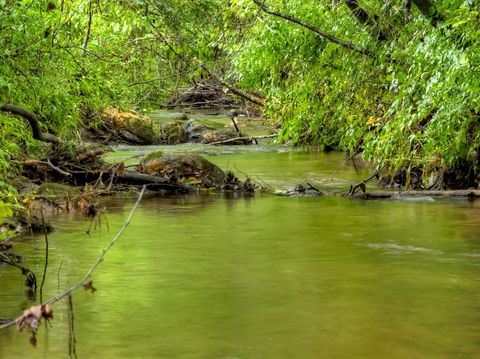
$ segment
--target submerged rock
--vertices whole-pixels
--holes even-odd
[[[175,121],[175,122],[163,124],[159,129],[158,138],[158,144],[172,145],[184,143],[188,142],[189,137],[185,129],[184,123],[179,121]]]
[[[230,171],[225,172],[217,166],[199,155],[191,153],[181,154],[164,153],[161,151],[157,151],[145,155],[137,168],[139,172],[164,178],[171,183],[184,183],[190,185],[196,185],[205,188],[211,188],[229,192],[253,193],[257,189],[264,189],[250,178],[241,181]]]

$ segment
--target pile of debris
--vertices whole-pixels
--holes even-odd
[[[169,99],[167,103],[167,108],[187,109],[226,109],[239,106],[238,105],[230,94],[223,91],[221,84],[201,83],[200,84],[196,84],[192,87],[184,90],[176,97]]]

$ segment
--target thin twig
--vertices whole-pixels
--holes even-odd
[[[44,268],[43,275],[40,287],[40,302],[44,301],[43,300],[43,287],[45,282],[47,269],[48,267],[48,261],[49,247],[48,236],[46,228],[45,223],[43,212],[42,213],[42,224],[44,233],[45,241],[45,263]]]
[[[221,141],[212,142],[210,143],[206,143],[209,145],[218,145],[232,142],[239,141],[251,140],[258,139],[273,138],[278,137],[278,134],[273,134],[269,135],[257,136],[253,136],[237,137]]]
[[[69,354],[69,358],[72,358],[72,353],[74,358],[77,358],[76,347],[76,342],[75,329],[74,322],[73,301],[72,296],[70,293],[68,296],[68,310],[69,314],[68,318],[69,324],[69,339],[68,344]]]
[[[110,249],[118,240],[124,232],[130,223],[133,216],[143,196],[147,186],[144,185],[135,204],[132,209],[126,221],[111,241],[101,252],[94,263],[90,268],[82,279],[76,284],[68,289],[45,302],[41,304],[44,305],[51,304],[55,303],[69,295],[74,291],[79,288],[86,284],[91,276],[99,265],[103,260],[106,254]],[[13,320],[2,325],[0,325],[0,330],[15,325],[16,321],[17,320]]]
[[[361,151],[363,145],[363,141],[360,141],[362,142],[358,145],[353,154],[348,157],[339,165],[337,167],[332,174],[330,178],[330,182],[331,180],[332,182],[333,178],[346,163],[351,160],[354,161],[354,157]],[[357,172],[358,174],[358,171]]]

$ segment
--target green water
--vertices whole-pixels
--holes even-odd
[[[480,358],[480,201],[353,201],[340,197],[294,198],[260,193],[253,197],[213,195],[197,195],[174,197],[148,197],[142,201],[127,231],[110,251],[94,276],[95,294],[79,290],[73,297],[78,358],[466,358]],[[60,217],[55,219],[57,231],[49,236],[50,254],[44,297],[48,298],[79,280],[125,220],[136,198],[105,198],[106,213],[101,227],[86,236],[89,222],[81,217]],[[323,188],[341,188],[362,177],[349,166],[328,180],[343,155],[276,151],[256,153],[249,150],[232,155],[220,153],[210,158],[222,166],[235,166],[283,190],[301,181],[308,181]],[[0,331],[0,358],[66,358],[68,353],[68,328],[66,301],[54,305],[54,321],[39,330],[37,348],[29,347],[28,334],[16,332],[14,328]],[[23,294],[23,278],[16,269],[0,265],[0,317],[14,317],[30,304]],[[28,259],[26,263],[40,278],[44,263],[44,241],[42,236],[18,238],[14,249]]]

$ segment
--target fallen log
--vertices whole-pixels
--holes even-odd
[[[307,196],[311,197],[324,196],[332,196],[349,197],[350,199],[369,200],[392,199],[407,199],[417,200],[439,198],[453,198],[475,199],[480,198],[480,190],[476,189],[458,190],[419,190],[397,191],[386,191],[360,192],[354,193],[348,192],[322,191],[314,187],[308,183],[296,185],[295,189],[281,192],[278,194],[288,196]]]
[[[219,145],[237,141],[245,141],[250,140],[250,141],[262,139],[279,137],[278,136],[278,134],[269,134],[271,135],[253,136],[248,136],[231,138],[226,140],[207,143],[209,145]]]
[[[181,183],[175,182],[173,183],[167,179],[165,179],[152,175],[135,172],[126,172],[122,174],[118,174],[115,178],[115,184],[120,184],[134,186],[138,186],[145,185],[151,190],[162,191],[160,190],[171,192],[187,193],[189,191],[189,187]]]
[[[396,191],[356,193],[352,195],[346,192],[339,193],[339,195],[345,197],[349,196],[349,198],[370,200],[375,199],[396,199],[419,198],[424,197],[447,198],[466,198],[471,199],[480,198],[480,190],[468,189],[466,190],[422,190]]]

